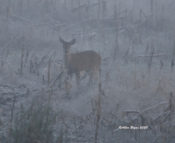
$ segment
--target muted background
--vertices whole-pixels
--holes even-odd
[[[118,142],[123,143],[140,143],[174,143],[175,139],[174,133],[175,129],[174,111],[175,75],[174,69],[175,51],[175,17],[174,13],[175,5],[175,0],[0,0],[0,142],[5,143],[80,143],[114,143]],[[63,57],[64,53],[62,45],[59,40],[59,36],[68,41],[75,38],[76,42],[71,49],[71,53],[76,53],[81,51],[92,50],[101,55],[102,61],[101,69],[102,71],[101,80],[102,88],[100,91],[97,84],[92,87],[87,87],[88,76],[82,79],[79,88],[75,83],[75,76],[69,81],[71,88],[68,96],[64,86],[64,62]],[[137,126],[144,125],[150,126],[148,130],[118,130],[118,126],[129,126],[131,125]]]

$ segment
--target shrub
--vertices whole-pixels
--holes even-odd
[[[12,128],[10,134],[12,141],[10,142],[17,143],[30,143],[39,142],[46,143],[50,143],[54,142],[54,138],[53,134],[54,130],[54,126],[56,119],[56,114],[48,104],[43,104],[36,102],[35,103],[33,102],[28,109],[24,109],[23,105],[22,107],[21,105],[20,111],[16,116],[13,127]]]

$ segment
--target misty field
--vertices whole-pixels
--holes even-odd
[[[175,32],[175,17],[174,13],[175,5],[175,1],[171,0],[71,0],[0,0],[0,143],[149,143],[175,143]],[[139,129],[135,127],[148,127],[144,129]],[[131,127],[133,128],[125,129],[120,128]]]

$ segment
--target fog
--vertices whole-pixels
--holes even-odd
[[[175,143],[175,138],[174,134],[175,130],[175,88],[175,74],[174,70],[175,58],[175,17],[174,13],[175,5],[175,0],[0,0],[0,143],[75,143],[79,142],[84,143],[114,143],[118,142],[123,143],[148,143]],[[130,129],[121,129],[121,127],[127,127]],[[132,125],[136,129],[130,128]]]

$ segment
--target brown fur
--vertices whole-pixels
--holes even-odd
[[[101,60],[101,56],[94,51],[90,50],[89,51],[85,51],[77,53],[70,53],[71,44],[72,46],[75,42],[75,39],[69,42],[67,42],[60,38],[60,42],[63,44],[64,52],[65,56],[64,54],[65,63],[68,73],[68,75],[76,74],[77,84],[79,84],[80,76],[80,72],[84,71],[88,73],[90,77],[90,80],[93,80],[95,75],[96,74],[100,72]]]

